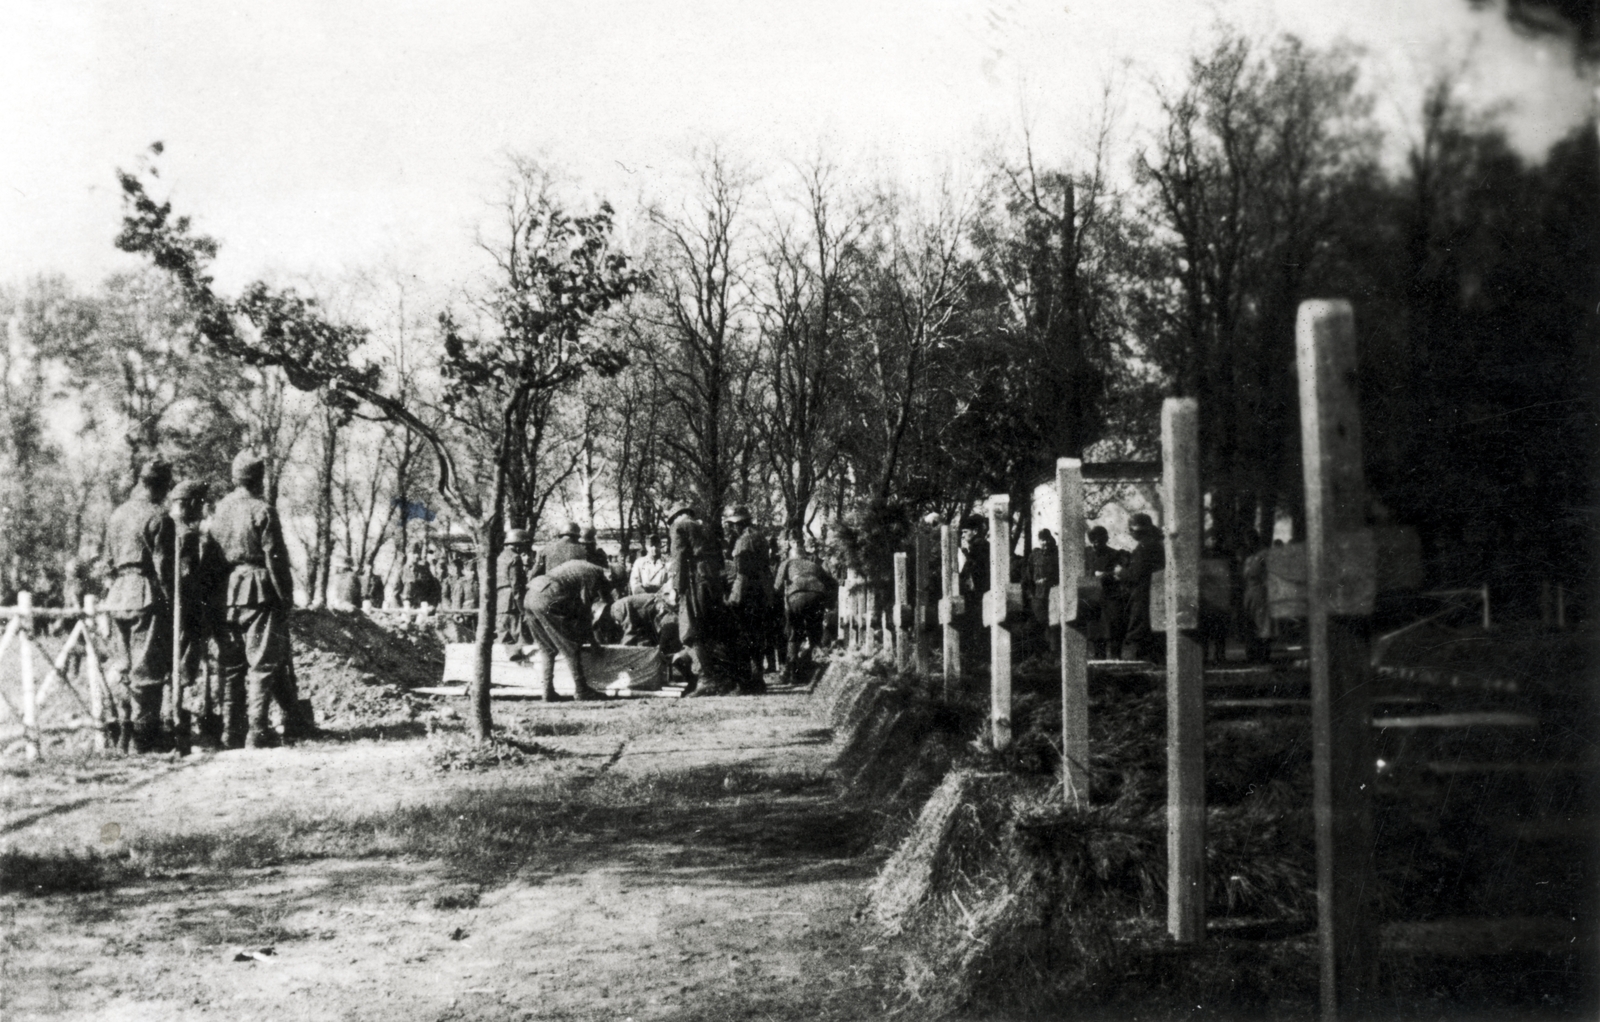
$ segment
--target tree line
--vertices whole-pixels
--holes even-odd
[[[84,291],[48,275],[0,290],[8,337],[0,373],[0,580],[8,589],[86,585],[104,519],[142,458],[159,451],[184,475],[223,481],[232,452],[251,445],[268,458],[270,488],[304,553],[306,594],[321,600],[340,557],[365,570],[390,568],[429,517],[472,531],[486,554],[508,527],[544,530],[567,512],[620,529],[637,547],[671,499],[690,499],[711,515],[736,502],[783,529],[819,536],[826,522],[872,565],[927,511],[958,515],[987,493],[1009,493],[1020,515],[1056,457],[1153,458],[1160,398],[1198,397],[1214,546],[1226,554],[1301,507],[1292,322],[1306,297],[1349,297],[1361,332],[1364,426],[1377,513],[1420,528],[1437,582],[1581,580],[1592,525],[1587,453],[1595,450],[1592,366],[1600,192],[1595,126],[1575,131],[1538,162],[1517,155],[1493,119],[1468,112],[1448,74],[1429,88],[1402,166],[1390,167],[1356,52],[1223,32],[1160,97],[1161,117],[1128,166],[1113,164],[1113,120],[1077,163],[1042,164],[1030,148],[993,160],[979,182],[918,188],[862,179],[823,157],[758,176],[728,150],[699,152],[683,197],[617,213],[530,161],[516,161],[495,217],[479,231],[486,274],[446,300],[396,272],[288,288],[257,281],[233,297],[219,293],[208,271],[219,245],[159,198],[159,147],[122,180],[127,214],[118,244],[149,264]]]

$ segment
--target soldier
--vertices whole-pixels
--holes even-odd
[[[722,555],[714,535],[695,518],[691,506],[681,502],[668,510],[666,517],[670,538],[670,563],[667,586],[663,589],[676,604],[680,640],[696,675],[683,695],[704,696],[735,694],[738,690],[735,658],[730,647],[731,616],[725,603]]]
[[[375,610],[383,608],[385,597],[385,584],[382,576],[370,565],[362,578],[361,604],[368,605]]]
[[[659,646],[664,655],[671,655],[677,651],[676,632],[676,616],[671,605],[660,594],[642,593],[617,598],[611,605],[610,614],[620,633],[619,644],[627,646]]]
[[[1165,659],[1165,648],[1153,631],[1149,608],[1153,573],[1165,566],[1165,553],[1161,530],[1154,525],[1149,515],[1141,512],[1132,515],[1128,529],[1138,544],[1119,575],[1127,591],[1127,628],[1125,641],[1134,645],[1136,658],[1162,663]]]
[[[521,529],[513,529],[507,532],[497,563],[496,575],[497,638],[501,644],[515,649],[527,644],[530,639],[522,611],[527,588],[527,569],[525,561],[530,546],[528,533]]]
[[[545,574],[569,560],[588,560],[589,550],[580,541],[583,532],[576,521],[567,522],[562,535],[541,550],[534,565],[531,575],[535,577]]]
[[[1028,592],[1030,615],[1046,633],[1048,647],[1052,655],[1060,654],[1060,629],[1050,627],[1048,614],[1050,589],[1058,584],[1059,578],[1058,546],[1050,529],[1042,529],[1037,533],[1039,543],[1028,553],[1023,580]]]
[[[530,581],[524,605],[529,629],[538,645],[546,654],[542,669],[543,697],[548,703],[560,700],[554,688],[554,662],[558,653],[566,658],[573,677],[575,698],[581,701],[603,700],[606,695],[588,687],[581,662],[581,646],[591,643],[598,652],[599,644],[593,633],[594,603],[602,596],[608,604],[615,595],[608,572],[585,560],[576,559],[559,564],[555,569]]]
[[[585,556],[587,560],[606,571],[610,576],[611,572],[610,562],[606,553],[598,547],[597,530],[592,525],[582,529],[581,536],[581,542],[586,551]]]
[[[1092,659],[1104,659],[1110,656],[1119,658],[1126,625],[1126,600],[1122,584],[1117,577],[1118,570],[1129,562],[1128,552],[1108,546],[1109,535],[1105,527],[1096,525],[1088,531],[1090,545],[1086,548],[1084,565],[1085,577],[1097,581],[1100,588],[1099,606],[1081,608]]]
[[[172,634],[170,592],[175,527],[162,505],[172,481],[170,465],[157,458],[143,466],[136,492],[113,512],[107,526],[107,552],[114,578],[106,599],[113,609],[117,655],[116,671],[124,696],[115,700],[120,726],[109,737],[125,752],[131,744],[139,752],[153,751],[160,741],[162,692],[169,679]]]
[[[765,690],[763,675],[763,653],[768,630],[767,617],[770,606],[769,594],[772,590],[772,572],[766,556],[765,545],[753,527],[748,508],[740,504],[731,509],[724,522],[733,538],[731,561],[728,567],[729,592],[728,603],[733,612],[736,625],[734,636],[741,665],[738,675],[741,689],[755,694]]]
[[[175,546],[178,635],[178,680],[181,690],[175,693],[169,715],[173,746],[187,754],[191,743],[192,711],[188,708],[198,695],[201,712],[200,733],[203,744],[216,747],[211,740],[218,732],[210,692],[200,692],[206,649],[212,634],[211,596],[219,577],[219,551],[200,525],[208,492],[204,482],[185,480],[174,487],[169,496],[170,515],[176,526]]]
[[[246,449],[231,464],[235,488],[216,505],[210,530],[229,572],[220,597],[224,611],[217,633],[227,747],[270,748],[279,744],[278,735],[270,728],[270,699],[286,703],[284,727],[290,738],[299,735],[299,707],[294,699],[288,613],[293,608],[294,591],[288,556],[276,510],[262,499],[265,465],[260,456]]]
[[[779,566],[774,582],[774,591],[784,603],[787,638],[787,662],[785,666],[791,681],[807,676],[817,650],[822,647],[824,625],[829,608],[836,604],[839,583],[815,558],[807,554],[802,536],[796,534],[790,541],[789,557]],[[805,661],[800,660],[802,639],[807,643]]]

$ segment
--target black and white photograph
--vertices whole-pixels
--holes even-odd
[[[0,1018],[10,1022],[1028,1022],[1600,1019],[1600,592],[1600,5],[1593,0],[460,0],[0,0]]]

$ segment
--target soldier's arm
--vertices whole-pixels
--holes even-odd
[[[261,539],[264,558],[269,577],[283,605],[287,608],[294,607],[294,590],[287,548],[284,542],[280,522],[275,509],[268,505],[265,515],[265,521]]]

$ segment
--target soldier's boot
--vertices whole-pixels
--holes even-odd
[[[247,698],[248,726],[244,742],[244,748],[273,748],[280,744],[277,733],[273,731],[270,725],[270,703],[271,695],[265,683],[252,678],[247,684]]]
[[[590,687],[583,676],[575,671],[574,676],[574,699],[578,701],[602,701],[607,698],[606,694]]]

